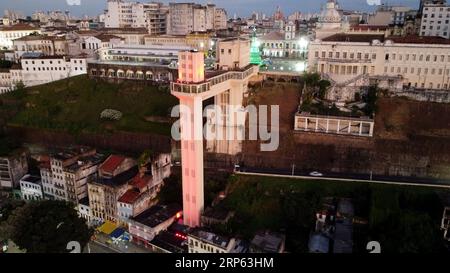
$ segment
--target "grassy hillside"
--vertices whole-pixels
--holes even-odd
[[[167,117],[172,107],[177,104],[177,99],[170,94],[168,88],[155,86],[143,86],[131,83],[115,84],[91,80],[86,75],[72,78],[26,89],[25,94],[19,95],[11,93],[0,97],[5,101],[4,105],[16,105],[17,114],[8,121],[10,124],[21,125],[29,127],[51,129],[59,129],[68,131],[72,133],[91,132],[109,132],[117,130],[154,133],[168,135],[170,131],[171,124],[146,121],[152,117]],[[100,115],[104,109],[114,109],[123,112],[123,118],[119,121],[101,120]]]

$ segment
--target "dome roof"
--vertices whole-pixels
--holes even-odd
[[[333,0],[329,0],[327,3],[326,8],[322,10],[322,11],[319,17],[319,22],[324,23],[341,23],[342,19],[336,7],[336,2]]]

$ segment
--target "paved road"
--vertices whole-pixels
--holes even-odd
[[[90,242],[88,246],[87,245],[83,252],[84,253],[120,253],[120,252],[104,245],[100,244],[96,242]]]
[[[320,172],[324,175],[321,177],[315,177],[309,176],[309,172],[301,171],[296,171],[294,167],[294,175],[292,175],[292,170],[286,170],[246,168],[241,168],[235,173],[246,175],[254,175],[300,179],[319,180],[350,182],[376,183],[381,184],[401,185],[410,186],[419,186],[450,189],[450,180],[443,180],[428,178],[400,177],[388,176],[357,174],[350,174],[332,173]]]

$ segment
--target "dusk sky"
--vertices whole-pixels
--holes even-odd
[[[157,1],[166,3],[173,2],[181,2],[214,3],[220,7],[224,7],[228,12],[231,18],[235,12],[239,16],[246,16],[250,15],[252,11],[260,11],[269,15],[273,13],[277,5],[281,6],[283,12],[287,15],[294,11],[311,12],[319,11],[321,6],[327,0],[214,0],[216,1],[200,0],[193,1],[185,0],[175,0],[169,1]],[[7,9],[11,9],[21,11],[28,16],[36,10],[68,10],[73,14],[78,16],[86,14],[89,15],[96,15],[101,13],[106,7],[106,0],[81,0],[81,6],[71,6],[66,3],[75,2],[77,0],[0,0],[0,11]],[[374,7],[368,5],[366,0],[341,0],[339,2],[344,9],[350,9],[370,11]],[[405,5],[417,8],[419,0],[382,0],[383,3]],[[139,1],[142,2],[150,2],[148,1]]]

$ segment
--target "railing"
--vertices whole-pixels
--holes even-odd
[[[211,87],[226,81],[229,80],[242,80],[254,73],[254,67],[252,66],[244,71],[230,71],[217,76],[213,77],[209,79],[205,82],[199,83],[187,83],[171,82],[171,92],[179,92],[183,93],[196,94],[205,92],[210,91]]]

